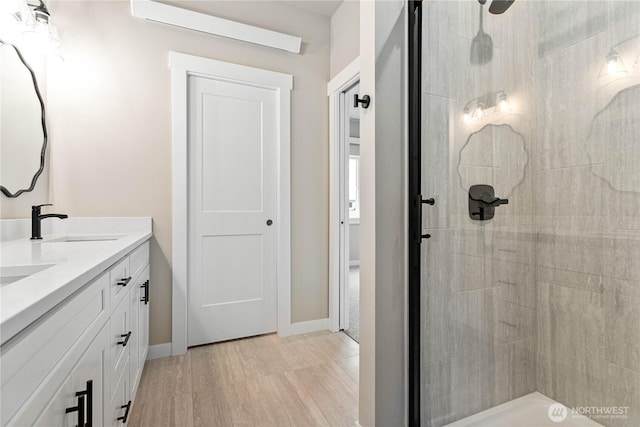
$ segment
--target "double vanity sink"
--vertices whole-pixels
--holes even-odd
[[[42,239],[29,239],[30,220],[0,221],[0,287],[0,389],[0,426],[11,425],[126,425],[148,351],[149,295],[152,290],[149,273],[149,240],[152,236],[151,218],[70,218],[63,221],[43,221]]]
[[[9,284],[23,279],[46,269],[57,264],[34,264],[32,265],[2,266],[0,266],[0,285]]]
[[[52,263],[46,263],[44,264],[32,264],[20,265],[0,266],[0,285],[10,284],[40,272],[57,264]],[[76,235],[56,237],[41,241],[35,244],[65,243],[82,243],[97,242],[114,241],[126,236],[119,233],[119,235]]]
[[[4,343],[79,289],[85,284],[137,246],[151,238],[151,218],[70,218],[63,220],[49,220],[43,232],[43,240],[30,240],[28,233],[17,239],[0,242],[0,345]],[[23,225],[25,232],[29,229],[29,225]],[[16,223],[29,220],[15,220]],[[7,228],[5,223],[3,231]]]

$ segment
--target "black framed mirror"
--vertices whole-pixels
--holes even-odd
[[[34,71],[18,48],[14,45],[0,39],[0,190],[6,197],[15,198],[23,193],[32,191],[44,169],[47,144],[47,133],[45,117],[45,106]]]

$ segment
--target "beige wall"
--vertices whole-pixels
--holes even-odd
[[[344,0],[331,18],[331,23],[330,28],[331,32],[330,72],[331,78],[335,77],[338,73],[358,56],[360,51],[360,0]]]
[[[292,318],[294,322],[328,317],[328,106],[325,86],[329,78],[329,19],[274,2],[179,2],[185,7],[303,37],[303,43],[300,55],[132,18],[128,1],[74,1],[50,0],[49,7],[55,19],[63,42],[65,63],[49,69],[48,107],[51,142],[51,199],[57,211],[76,216],[153,216],[154,237],[151,244],[151,277],[154,288],[151,310],[151,345],[171,341],[171,153],[170,76],[167,54],[170,50],[292,74],[294,78],[292,102]]]

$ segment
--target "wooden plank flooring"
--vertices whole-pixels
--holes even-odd
[[[316,426],[353,427],[358,417],[358,344],[344,334],[324,331],[282,338],[275,334],[191,348],[186,355],[148,361],[145,366],[134,406],[131,411],[129,427],[187,426],[306,427]]]

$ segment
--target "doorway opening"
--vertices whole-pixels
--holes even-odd
[[[342,193],[341,202],[343,207],[342,212],[343,220],[341,221],[342,229],[341,238],[343,242],[344,252],[341,258],[344,274],[340,284],[341,290],[341,329],[350,337],[359,343],[360,321],[360,269],[360,241],[359,237],[360,219],[360,110],[353,101],[358,95],[359,82],[357,82],[346,91],[341,99],[343,105],[341,129],[343,129],[341,141],[341,164],[343,165],[340,182]]]
[[[332,332],[343,331],[351,338],[359,343],[360,309],[359,263],[360,243],[359,233],[360,221],[360,107],[354,101],[354,96],[359,95],[359,58],[356,58],[330,81],[327,87],[327,93],[330,99],[330,239],[330,285],[329,289],[330,315],[330,325]]]

